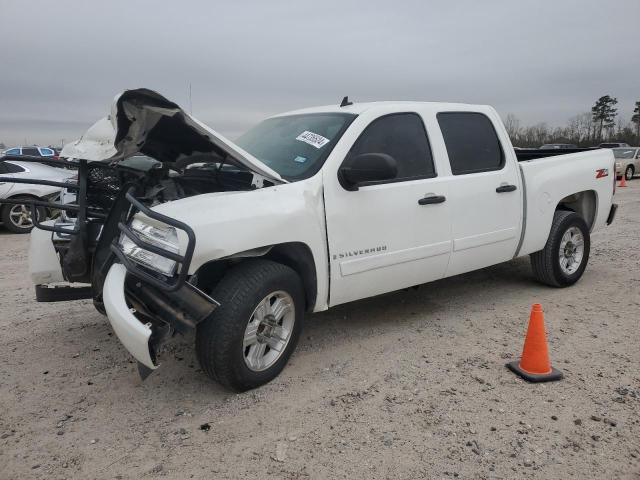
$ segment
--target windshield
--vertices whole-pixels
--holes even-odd
[[[634,155],[635,151],[635,149],[614,149],[613,152],[614,152],[614,156],[615,158],[626,159],[632,159]]]
[[[335,145],[356,115],[345,113],[317,113],[285,116],[267,119],[251,129],[237,139],[235,143],[287,179],[297,180],[311,177],[320,169]]]

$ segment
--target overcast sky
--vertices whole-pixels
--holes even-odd
[[[618,98],[622,119],[629,120],[634,102],[640,99],[640,0],[594,1],[579,0],[531,1],[303,1],[154,1],[86,0],[66,1],[0,0],[0,140],[9,146],[24,143],[58,144],[79,137],[93,122],[107,113],[114,95],[127,88],[148,87],[189,109],[188,90],[191,82],[193,115],[232,139],[267,115],[302,107],[339,102],[345,94],[355,101],[396,100],[448,101],[492,104],[504,116],[512,112],[528,125],[539,121],[559,126],[576,113],[588,111],[598,97],[607,93]]]

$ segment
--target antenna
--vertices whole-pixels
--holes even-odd
[[[344,96],[340,104],[340,107],[344,107],[346,106],[353,105],[353,102],[350,102],[348,98],[348,96]]]
[[[189,103],[190,115],[192,115],[192,86],[190,81],[189,86]]]

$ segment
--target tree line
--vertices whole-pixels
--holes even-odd
[[[523,126],[518,118],[512,114],[508,114],[504,121],[508,133],[514,146],[519,147],[538,147],[543,144],[556,143],[574,144],[580,147],[593,146],[603,142],[624,142],[630,145],[640,145],[640,101],[635,102],[634,113],[629,122],[625,122],[619,117],[617,109],[618,99],[605,94],[597,100],[590,111],[578,114],[570,118],[565,126],[551,127],[544,122],[529,126]]]
[[[518,118],[513,114],[508,114],[504,120],[504,124],[514,146],[519,147],[538,147],[544,144],[555,143],[573,144],[579,147],[593,146],[603,142],[624,142],[634,146],[640,146],[640,101],[636,101],[632,116],[629,122],[624,122],[618,115],[617,109],[618,99],[605,94],[596,101],[590,112],[584,112],[571,117],[565,126],[551,127],[544,122],[529,126],[523,126]],[[0,142],[0,152],[6,148],[4,144]]]

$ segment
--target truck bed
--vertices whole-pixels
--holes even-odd
[[[591,151],[600,149],[597,147],[590,147],[588,148],[564,149],[515,149],[515,153],[518,161],[536,160],[537,159],[561,155]]]
[[[573,207],[582,209],[585,220],[592,231],[600,228],[605,225],[612,201],[614,180],[614,158],[611,150],[595,148],[562,155],[569,150],[557,150],[544,157],[540,156],[534,161],[523,161],[519,164],[522,175],[524,195],[524,227],[519,255],[524,255],[541,250],[546,243],[556,207],[561,201],[576,197]],[[558,154],[558,158],[550,158]]]

